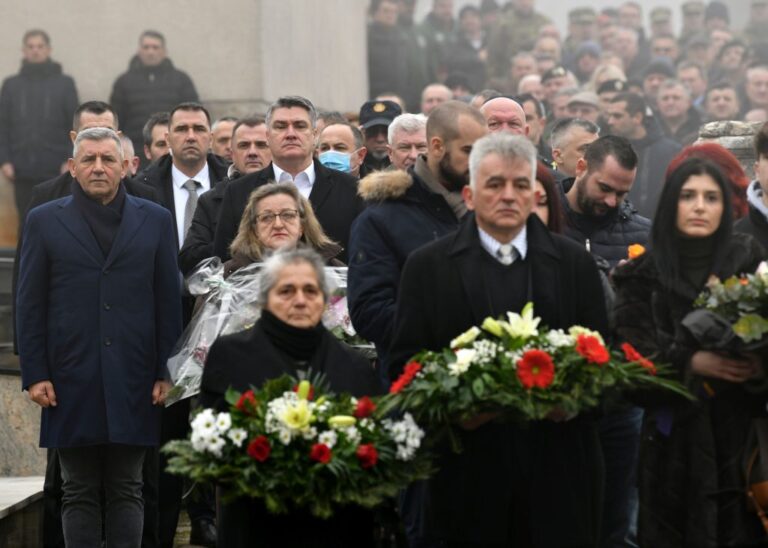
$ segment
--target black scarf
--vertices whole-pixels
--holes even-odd
[[[322,338],[326,331],[322,322],[312,328],[305,329],[291,326],[279,319],[267,310],[263,309],[259,321],[265,334],[276,349],[295,360],[304,362],[309,361],[319,348]]]
[[[82,189],[79,183],[73,179],[71,186],[71,192],[75,205],[84,217],[94,236],[105,258],[108,256],[120,226],[126,193],[123,184],[119,183],[118,191],[114,199],[108,205],[103,205],[89,197]]]
[[[680,274],[683,279],[699,291],[703,288],[714,269],[713,264],[715,248],[715,239],[713,235],[705,238],[689,238],[679,237],[680,244],[679,248],[680,266]]]

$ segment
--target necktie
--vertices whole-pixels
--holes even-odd
[[[511,265],[515,258],[515,252],[514,247],[510,244],[502,244],[497,251],[497,257],[500,262],[504,265]]]
[[[185,239],[191,224],[198,200],[198,188],[202,186],[199,182],[190,179],[185,182],[183,186],[189,193],[185,207],[184,218],[184,235]]]

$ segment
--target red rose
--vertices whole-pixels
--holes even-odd
[[[360,444],[356,451],[356,455],[363,469],[367,469],[376,465],[378,458],[378,452],[373,444]]]
[[[320,464],[325,464],[329,462],[331,458],[331,452],[330,448],[326,444],[318,443],[313,445],[310,451],[309,459],[322,463]]]
[[[522,357],[517,363],[517,376],[521,383],[526,389],[530,389],[534,387],[545,388],[552,384],[554,377],[555,367],[551,356],[546,352],[534,349],[524,353]]]
[[[589,362],[599,365],[602,365],[610,361],[610,354],[608,351],[598,338],[594,336],[581,334],[577,338],[576,351]]]
[[[307,400],[311,402],[314,398],[314,388],[311,384],[307,396]],[[298,392],[299,386],[295,384],[292,390],[294,392]]]
[[[267,460],[271,452],[271,446],[267,437],[263,435],[261,435],[251,440],[247,448],[247,452],[250,457],[259,462],[263,462]]]
[[[355,411],[353,413],[354,417],[360,419],[365,418],[370,416],[376,408],[376,404],[367,396],[364,396],[358,400]]]
[[[249,389],[241,395],[238,401],[235,405],[235,408],[244,413],[250,413],[257,404],[253,390]]]
[[[656,368],[652,361],[644,357],[629,343],[623,343],[621,347],[626,359],[630,362],[636,362],[646,369],[652,376],[657,374]]]
[[[412,382],[417,373],[422,369],[422,365],[415,361],[407,363],[403,372],[397,380],[393,382],[390,388],[390,393],[398,393]]]

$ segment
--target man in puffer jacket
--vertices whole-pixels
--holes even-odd
[[[198,96],[193,82],[186,73],[176,69],[167,55],[164,36],[157,31],[147,30],[142,33],[139,40],[139,48],[137,54],[131,59],[128,71],[118,77],[113,86],[110,103],[115,108],[123,131],[132,141],[136,150],[141,150],[143,146],[142,130],[146,121],[153,113],[171,110],[175,105],[186,102],[198,102]]]
[[[648,239],[651,223],[647,218],[640,216],[626,198],[634,184],[638,163],[638,157],[628,139],[611,135],[601,137],[588,146],[583,157],[576,162],[576,178],[563,180],[565,217],[566,224],[565,235],[585,246],[607,270],[606,274],[621,261],[628,259],[628,247],[633,244],[645,245]],[[602,546],[636,546],[636,528],[638,496],[634,482],[638,457],[642,411],[638,408],[624,404],[607,410],[599,423],[599,433],[605,461],[605,495],[603,509]],[[608,305],[609,313],[613,307],[610,301]]]
[[[25,211],[35,184],[59,176],[65,169],[72,147],[69,136],[73,115],[79,103],[75,84],[72,78],[62,73],[61,65],[50,59],[51,49],[49,36],[44,30],[35,29],[25,32],[22,44],[23,61],[19,74],[8,78],[3,82],[0,94],[0,169],[5,177],[14,185],[16,204],[20,216]]]
[[[747,198],[749,206],[748,214],[734,225],[735,231],[749,234],[755,237],[764,248],[768,250],[768,123],[765,123],[755,136],[754,143],[757,161],[754,169],[757,179],[751,182],[747,189]]]
[[[361,180],[358,192],[368,205],[352,224],[349,247],[348,300],[351,319],[356,331],[365,339],[375,344],[380,364],[385,362],[393,334],[394,320],[401,271],[408,256],[418,248],[456,230],[467,212],[460,190],[469,182],[468,156],[473,142],[487,133],[485,120],[478,110],[457,101],[448,101],[434,108],[427,121],[428,154],[420,156],[408,172],[397,170],[376,172]],[[388,382],[386,371],[380,371],[383,382]]]

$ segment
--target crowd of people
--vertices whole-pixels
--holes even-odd
[[[116,80],[109,101],[79,101],[73,80],[51,58],[50,38],[40,29],[23,36],[23,66],[0,90],[0,170],[13,183],[21,222],[14,280],[16,335],[24,388],[42,409],[40,446],[47,447],[45,546],[172,546],[182,505],[191,517],[192,543],[213,546],[284,545],[454,547],[708,547],[766,545],[766,531],[746,496],[742,460],[768,402],[768,384],[761,353],[734,354],[698,343],[680,324],[710,277],[753,272],[768,249],[768,39],[768,0],[752,0],[748,27],[732,30],[726,3],[684,2],[679,36],[669,7],[652,9],[646,35],[642,5],[632,1],[598,11],[580,6],[569,11],[567,37],[529,0],[484,0],[455,12],[452,0],[434,0],[424,22],[414,22],[415,0],[371,0],[368,33],[370,100],[346,113],[317,109],[309,98],[289,95],[276,99],[264,113],[213,120],[190,79],[167,59],[163,34],[145,30],[128,71]],[[597,331],[615,347],[627,341],[654,360],[667,364],[698,400],[635,393],[589,414],[514,426],[483,415],[461,425],[462,453],[437,446],[437,474],[406,489],[398,503],[398,520],[383,527],[376,516],[346,508],[328,523],[304,515],[270,516],[260,501],[223,501],[211,486],[194,486],[185,498],[184,481],[167,473],[158,445],[187,436],[196,400],[185,399],[162,408],[169,387],[166,363],[185,325],[194,320],[194,301],[179,281],[212,256],[221,258],[225,278],[261,264],[260,321],[240,333],[221,337],[211,346],[202,381],[201,403],[221,408],[226,387],[246,388],[283,373],[325,372],[333,389],[364,395],[384,392],[418,350],[439,350],[468,328],[532,302],[546,325],[554,329],[580,325]],[[322,265],[348,266],[348,310],[356,332],[376,347],[373,365],[332,337],[319,321],[329,296]],[[719,144],[695,142],[701,123],[736,120],[758,122],[753,182],[733,154]],[[628,248],[639,243],[648,251],[630,261]]]

